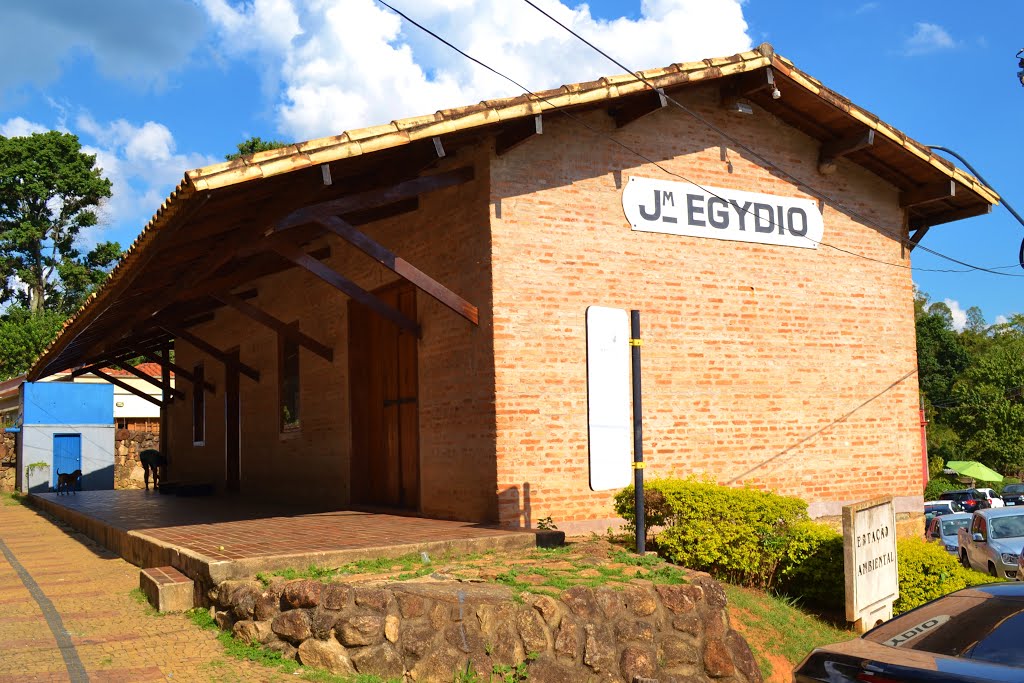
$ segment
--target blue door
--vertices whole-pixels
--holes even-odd
[[[53,445],[53,479],[52,486],[55,491],[57,485],[57,473],[68,473],[81,469],[81,434],[55,434]]]

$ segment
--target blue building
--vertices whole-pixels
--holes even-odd
[[[20,388],[20,431],[17,437],[17,489],[23,492],[45,492],[56,488],[57,474],[82,470],[81,490],[114,489],[114,449],[113,386],[109,384],[82,384],[66,382],[24,382]]]

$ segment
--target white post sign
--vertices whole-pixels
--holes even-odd
[[[815,249],[822,239],[824,228],[822,213],[814,200],[695,185],[691,183],[630,177],[622,195],[623,211],[633,230]]]
[[[591,306],[586,311],[590,489],[596,491],[620,489],[632,482],[632,438],[629,333],[629,312],[620,309]]]
[[[892,605],[899,596],[898,583],[895,512],[892,496],[843,506],[844,564],[845,569],[846,619],[854,624],[857,632],[865,632],[879,623],[892,618]]]

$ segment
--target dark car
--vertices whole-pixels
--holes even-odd
[[[947,491],[940,494],[940,499],[954,501],[958,502],[965,512],[973,512],[982,509],[991,508],[991,502],[986,495],[975,489],[965,489]]]
[[[826,682],[831,683],[851,683],[871,681],[897,683],[963,683],[1024,681],[1024,646],[1021,635],[1024,630],[1024,583],[999,583],[961,590],[926,604],[877,627],[860,638],[814,650],[794,671],[794,683]]]
[[[1024,484],[1008,484],[1003,489],[1001,496],[1006,506],[1020,506],[1024,505]]]

